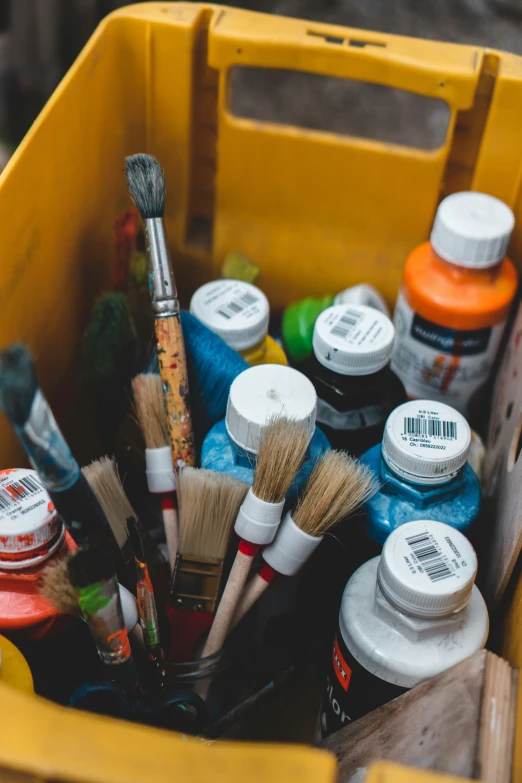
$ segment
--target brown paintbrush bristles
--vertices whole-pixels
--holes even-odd
[[[335,451],[328,451],[317,462],[312,472],[302,495],[292,516],[294,523],[304,532],[315,537],[322,536],[333,527],[349,516],[362,504],[375,494],[379,487],[379,483],[371,470],[343,452]]]
[[[81,614],[76,593],[70,581],[68,566],[71,555],[68,555],[49,565],[45,570],[38,588],[40,594],[44,597],[62,614],[80,615]]]
[[[162,448],[169,445],[169,441],[164,400],[160,375],[149,373],[137,375],[132,382],[136,414],[141,429],[144,437],[146,448],[151,449]]]
[[[272,503],[280,503],[285,497],[304,458],[309,442],[309,433],[302,423],[277,416],[271,419],[265,427],[257,456],[257,462],[252,489],[254,495],[261,500]]]
[[[119,477],[115,460],[105,456],[82,469],[83,474],[89,483],[103,509],[120,548],[126,543],[128,536],[126,521],[129,517],[137,517],[126,495]]]
[[[181,470],[178,481],[178,488],[180,508],[180,554],[194,557],[224,559],[237,513],[248,488],[246,484],[222,473],[188,467]]]

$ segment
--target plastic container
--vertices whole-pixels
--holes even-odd
[[[394,328],[389,318],[381,312],[371,307],[360,305],[335,305],[323,311],[316,320],[313,341],[314,354],[298,366],[314,385],[318,396],[317,407],[317,421],[334,448],[345,450],[357,457],[381,438],[386,420],[391,411],[407,399],[401,380],[389,369],[394,339]]]
[[[513,213],[507,205],[489,195],[462,191],[445,198],[438,208],[430,239],[416,248],[407,259],[394,317],[397,337],[392,366],[403,381],[410,398],[428,398],[447,402],[465,415],[470,415],[470,403],[478,408],[480,400],[472,397],[480,394],[490,375],[500,344],[506,321],[517,287],[517,272],[506,254],[514,223]]]
[[[206,284],[197,289],[190,302],[190,312],[199,319],[202,323],[221,337],[228,346],[236,350],[252,365],[265,364],[288,364],[284,351],[268,334],[268,329],[270,313],[268,300],[262,291],[254,285],[238,280],[218,280]]]
[[[479,480],[467,461],[471,443],[471,431],[464,417],[451,407],[439,402],[421,400],[406,403],[398,407],[388,418],[382,443],[374,446],[361,456],[361,461],[373,470],[382,483],[380,489],[365,505],[362,528],[375,543],[382,544],[397,527],[416,519],[430,519],[444,522],[467,535],[480,510],[481,494]]]
[[[339,729],[418,684],[453,666],[484,647],[489,633],[489,620],[485,602],[474,583],[477,571],[477,559],[473,548],[464,536],[447,525],[427,519],[409,523],[394,531],[387,540],[381,556],[368,561],[358,569],[348,582],[342,600],[321,718],[323,736]]]

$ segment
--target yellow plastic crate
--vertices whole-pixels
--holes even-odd
[[[275,308],[303,295],[331,292],[364,279],[378,287],[393,302],[407,252],[428,235],[438,200],[448,193],[464,189],[482,190],[501,198],[513,208],[517,222],[511,249],[512,258],[522,267],[521,143],[522,97],[522,58],[494,51],[357,31],[205,4],[145,3],[118,10],[102,23],[33,126],[0,179],[1,250],[0,285],[1,345],[20,338],[30,344],[38,360],[41,383],[54,402],[65,396],[76,366],[82,332],[94,296],[110,283],[107,262],[112,256],[114,218],[130,204],[122,169],[124,156],[140,151],[156,154],[167,172],[167,229],[183,294],[216,275],[227,251],[242,250],[263,268],[262,284]],[[2,687],[0,691],[0,770],[18,780],[121,781],[288,781],[327,783],[335,779],[335,761],[327,754],[306,748],[220,743],[207,747],[163,732],[71,712]],[[236,66],[287,69],[377,84],[444,101],[450,109],[448,133],[441,146],[426,150],[234,116],[230,110],[231,70]],[[509,610],[504,652],[514,665],[521,666],[522,581]],[[378,764],[370,780],[447,780],[433,775]],[[1,418],[2,467],[21,464],[24,458],[8,424]],[[518,727],[513,780],[522,780],[522,729]]]

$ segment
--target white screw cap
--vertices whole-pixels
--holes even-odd
[[[278,529],[275,539],[270,545],[263,550],[263,557],[266,563],[274,569],[277,573],[288,576],[296,574],[323,540],[323,536],[314,537],[300,529],[294,522],[290,513],[287,513]]]
[[[453,408],[445,404],[429,400],[417,400],[402,404],[391,413],[386,422],[382,446],[382,458],[393,471],[406,480],[421,484],[438,484],[448,482],[466,463],[471,443],[471,430],[465,418]]]
[[[281,365],[264,364],[249,368],[236,377],[231,386],[227,405],[226,426],[229,437],[240,448],[254,455],[257,453],[264,428],[271,417],[279,415],[305,424],[311,439],[315,430],[317,396],[314,386],[308,378],[295,369]]]
[[[357,376],[375,373],[387,365],[391,357],[395,334],[394,326],[389,318],[380,311],[367,305],[335,305],[322,312],[316,320],[313,337],[313,348],[316,358],[322,365],[339,374]]]
[[[470,598],[477,571],[477,559],[474,549],[465,536],[448,525],[430,520],[420,520],[407,523],[394,530],[386,540],[378,566],[377,581],[384,596],[399,610],[418,617],[427,618],[441,617],[457,612],[466,606]]]
[[[431,244],[436,253],[445,260],[458,265],[473,268],[486,268],[500,262],[505,256],[515,221],[512,210],[504,203],[495,197],[483,193],[473,192],[459,192],[447,197],[439,204],[430,238]]]
[[[345,304],[350,304],[365,305],[379,310],[389,317],[390,312],[385,301],[379,292],[373,286],[363,283],[347,288],[335,295],[333,302],[334,305]]]
[[[238,351],[249,349],[264,339],[268,333],[269,317],[269,301],[261,290],[251,284],[237,280],[218,280],[204,285],[197,289],[190,302],[190,312],[212,331],[219,335],[230,347]]]

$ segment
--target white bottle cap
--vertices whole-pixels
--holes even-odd
[[[335,305],[323,311],[316,320],[313,336],[313,348],[315,356],[321,364],[334,372],[344,375],[355,376],[367,375],[378,371],[387,365],[390,360],[393,347],[395,332],[392,322],[387,316],[374,308],[362,305]]]
[[[335,295],[333,302],[334,305],[345,304],[350,304],[365,305],[376,309],[382,312],[389,317],[390,312],[386,303],[381,295],[373,286],[363,283],[348,288]]]
[[[471,443],[471,430],[465,418],[453,408],[445,404],[429,400],[417,400],[402,404],[391,413],[386,422],[382,446],[382,457],[390,468],[397,474],[406,480],[421,484],[436,484],[445,483],[455,476],[466,463]]]
[[[269,305],[267,297],[260,289],[248,283],[237,280],[218,280],[204,285],[195,292],[190,303],[190,312],[212,331],[219,335],[230,347],[238,351],[249,349],[264,339],[268,333],[269,315]]]
[[[386,540],[378,566],[377,577],[378,584],[385,597],[401,611],[423,618],[436,618],[457,612],[466,606],[470,598],[477,570],[477,559],[474,549],[465,536],[448,525],[430,520],[420,520],[407,523],[395,529]]]
[[[238,447],[254,455],[257,453],[264,428],[271,417],[281,416],[304,423],[311,439],[315,430],[317,396],[314,386],[308,378],[295,369],[282,365],[265,364],[249,368],[236,377],[231,386],[227,405],[226,426],[229,437]]]
[[[500,262],[505,256],[514,224],[514,214],[507,205],[493,196],[476,192],[459,192],[446,197],[440,204],[437,211],[430,239],[434,251],[442,258],[457,265],[473,268],[486,268]]]
[[[43,485],[36,471],[25,469],[10,469],[0,471],[0,570],[16,570],[35,566],[48,560],[61,545],[65,534],[64,528],[50,497]]]
[[[277,573],[288,576],[296,574],[322,541],[323,536],[314,537],[300,529],[294,522],[290,513],[287,513],[278,529],[276,537],[272,544],[263,550],[263,557],[267,564],[273,568]]]
[[[272,503],[262,500],[256,496],[250,488],[239,510],[234,529],[239,537],[253,544],[266,545],[273,541],[280,523],[285,501],[278,503]]]
[[[150,492],[159,494],[175,492],[175,484],[172,458],[172,454],[170,446],[165,447],[150,449],[145,449],[146,473],[148,488]]]

